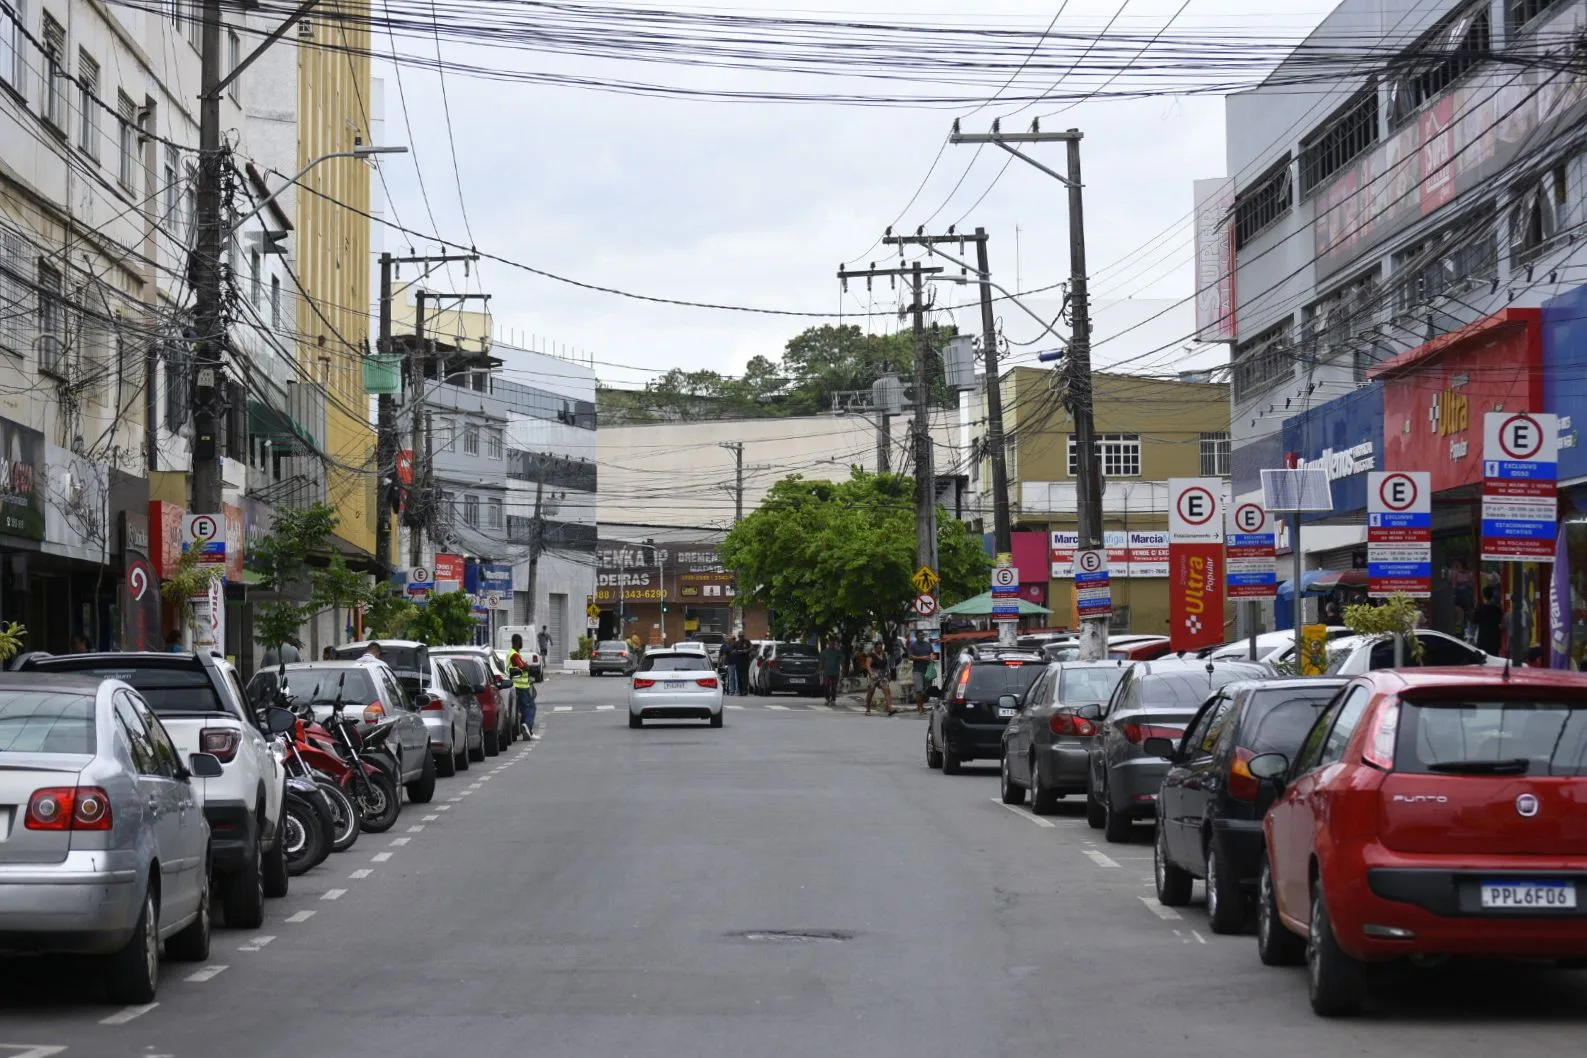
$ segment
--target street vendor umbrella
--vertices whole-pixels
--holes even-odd
[[[943,615],[974,616],[988,616],[992,615],[993,601],[992,592],[989,591],[942,610]],[[1051,609],[1018,598],[1019,615],[1050,614]]]
[[[1307,571],[1302,574],[1302,593],[1307,596],[1315,596],[1326,595],[1339,587],[1366,588],[1369,582],[1368,571],[1359,569],[1319,570]],[[1292,578],[1279,585],[1276,593],[1281,600],[1293,597],[1294,582]]]

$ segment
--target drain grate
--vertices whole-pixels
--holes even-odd
[[[845,930],[817,929],[773,929],[740,931],[728,934],[729,938],[757,942],[808,943],[816,942],[840,942],[853,939],[857,936],[856,932]]]

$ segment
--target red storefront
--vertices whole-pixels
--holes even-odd
[[[1542,314],[1540,309],[1509,308],[1427,342],[1373,369],[1369,374],[1384,384],[1384,470],[1425,470],[1431,473],[1433,493],[1433,595],[1427,606],[1430,626],[1460,635],[1485,585],[1495,586],[1506,599],[1512,594],[1512,578],[1520,577],[1526,623],[1534,644],[1547,607],[1539,608],[1547,567],[1514,563],[1480,563],[1480,526],[1484,415],[1491,411],[1543,411]]]

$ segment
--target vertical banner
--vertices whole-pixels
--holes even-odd
[[[1221,478],[1175,478],[1169,480],[1170,624],[1171,649],[1175,651],[1197,650],[1223,642],[1224,580],[1224,527]]]
[[[1195,320],[1198,340],[1205,342],[1234,341],[1237,335],[1234,236],[1233,216],[1236,194],[1236,181],[1231,178],[1194,180],[1194,254],[1196,278]]]
[[[1558,423],[1556,415],[1501,412],[1488,412],[1484,418],[1484,485],[1482,501],[1482,560],[1497,562],[1548,562],[1553,560],[1557,530]]]
[[[1105,619],[1111,616],[1112,608],[1110,576],[1107,551],[1103,549],[1083,550],[1076,553],[1073,571],[1075,604],[1078,617],[1082,619]]]
[[[1567,533],[1560,532],[1557,539],[1552,576],[1550,627],[1550,667],[1557,669],[1573,669],[1573,630],[1574,611],[1570,575]]]
[[[1276,534],[1272,517],[1260,503],[1248,501],[1232,504],[1228,516],[1226,553],[1228,598],[1247,600],[1273,599],[1276,595]]]
[[[1432,589],[1432,562],[1431,473],[1424,471],[1369,472],[1368,479],[1368,552],[1369,596],[1384,597],[1399,593],[1418,598],[1430,598]]]

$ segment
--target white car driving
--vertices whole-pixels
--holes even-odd
[[[709,657],[699,650],[661,648],[646,652],[631,679],[629,697],[629,727],[640,728],[647,719],[707,719],[712,727],[723,727],[723,699],[721,681]]]

